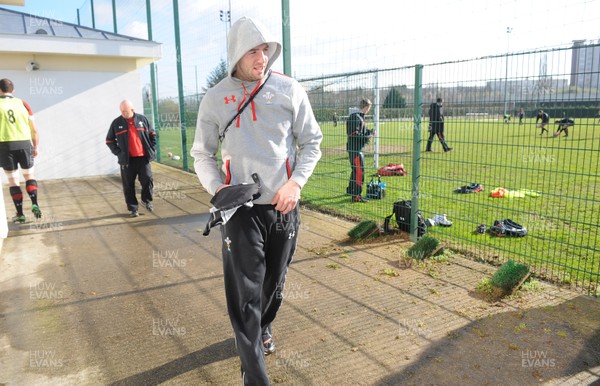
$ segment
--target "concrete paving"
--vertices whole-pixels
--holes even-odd
[[[20,225],[10,224],[8,238],[3,241],[0,262],[0,385],[240,385],[239,367],[225,305],[218,229],[205,238],[199,231],[206,222],[210,198],[193,175],[155,163],[155,212],[129,219],[118,176],[40,181],[40,204],[45,213],[43,219]],[[273,327],[278,351],[266,358],[272,384],[290,385],[366,385],[433,384],[467,385],[592,384],[600,379],[600,305],[597,299],[542,283],[541,289],[492,304],[473,293],[477,282],[493,273],[495,268],[454,255],[447,262],[405,266],[398,262],[410,243],[400,237],[382,238],[368,243],[350,244],[345,234],[355,224],[303,209],[299,248],[288,273],[283,306]],[[13,204],[5,197],[7,213],[12,214]]]

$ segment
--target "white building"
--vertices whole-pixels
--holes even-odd
[[[105,144],[105,137],[112,120],[120,115],[119,104],[122,99],[130,99],[138,112],[143,113],[142,86],[138,70],[161,58],[161,47],[159,43],[121,35],[0,8],[0,78],[9,78],[15,85],[14,95],[28,102],[34,112],[40,136],[39,154],[36,160],[36,178],[40,180],[114,174],[118,173],[117,161]]]

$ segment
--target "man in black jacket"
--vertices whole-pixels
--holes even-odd
[[[444,133],[444,121],[443,106],[443,102],[442,98],[437,98],[436,102],[431,104],[429,110],[429,130],[430,134],[427,143],[426,152],[431,152],[432,151],[431,147],[434,139],[434,136],[437,135],[442,145],[444,151],[447,152],[453,150],[447,144],[445,140]]]
[[[365,115],[371,110],[372,102],[367,98],[361,100],[359,107],[360,109],[350,114],[346,122],[347,134],[347,149],[351,166],[351,174],[346,193],[352,196],[352,202],[367,202],[362,196],[362,190],[364,183],[364,157],[363,150],[365,145],[369,143],[373,135],[373,131],[368,129],[365,120]]]
[[[124,99],[120,104],[121,115],[113,120],[106,137],[106,143],[112,153],[118,157],[125,200],[131,217],[139,216],[135,187],[135,181],[138,177],[142,187],[141,196],[142,201],[148,211],[153,212],[153,180],[150,162],[155,159],[156,133],[145,116],[135,113],[132,102]]]
[[[544,131],[548,132],[549,131],[545,128],[549,123],[549,115],[541,109],[538,112],[536,119],[536,123],[538,128],[541,128],[541,132],[540,135],[543,135]],[[538,124],[539,119],[542,122]]]

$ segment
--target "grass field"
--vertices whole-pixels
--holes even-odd
[[[177,128],[170,128],[166,130],[159,130],[158,132],[160,148],[160,162],[167,165],[179,168],[183,168],[183,161],[184,153],[181,149],[182,145],[181,136],[181,130]],[[189,170],[193,171],[193,159],[189,155],[189,151],[193,143],[195,132],[195,128],[187,128],[187,150],[185,153],[188,158],[188,164]],[[167,155],[169,153],[179,156],[179,160],[170,159]]]
[[[534,119],[526,119],[523,125],[513,122],[506,124],[500,119],[477,120],[464,118],[447,118],[445,133],[452,152],[444,153],[436,138],[431,153],[424,153],[428,132],[423,129],[418,187],[419,208],[427,219],[437,213],[445,213],[454,224],[450,228],[434,227],[428,232],[461,252],[477,258],[498,262],[510,258],[527,263],[536,274],[562,283],[579,285],[593,292],[597,291],[600,271],[600,260],[598,220],[600,216],[600,185],[598,179],[600,164],[600,125],[592,119],[577,119],[576,126],[569,131],[569,137],[552,137],[556,125],[548,125],[549,132],[541,136]],[[357,220],[374,220],[380,223],[391,213],[394,201],[411,198],[413,189],[413,121],[383,121],[379,129],[379,167],[391,162],[404,164],[408,172],[407,177],[383,177],[388,189],[384,200],[372,200],[365,204],[352,203],[345,193],[350,171],[345,145],[345,126],[322,123],[324,138],[322,145],[323,156],[302,194],[303,203],[327,212]],[[529,234],[523,238],[504,238],[476,234],[477,224],[493,225],[494,220],[511,219],[527,227]],[[160,131],[162,162],[181,167],[181,162],[166,158],[168,152],[181,155],[180,131]],[[489,191],[498,187],[513,190],[526,189],[539,192],[540,197],[508,198],[490,198]],[[473,194],[456,194],[454,189],[472,182],[483,184],[485,191]],[[366,149],[366,183],[375,171],[373,142]],[[192,143],[194,129],[188,131],[188,149]],[[421,127],[428,127],[425,120]],[[193,162],[189,159],[190,170]]]
[[[444,154],[436,138],[431,153],[423,152],[428,134],[427,129],[422,132],[419,187],[419,207],[427,219],[437,213],[445,213],[454,224],[450,228],[434,227],[430,231],[456,248],[475,257],[490,260],[512,258],[528,263],[537,274],[565,283],[597,286],[600,264],[598,220],[600,209],[598,176],[599,172],[600,125],[591,120],[577,120],[576,126],[570,129],[569,137],[552,137],[556,125],[547,126],[550,132],[541,136],[534,119],[526,120],[522,126],[515,122],[507,124],[498,119],[482,120],[451,118],[446,121],[446,138],[453,151]],[[323,157],[303,193],[303,201],[313,206],[354,219],[372,219],[382,223],[385,216],[391,214],[394,201],[411,198],[413,185],[413,121],[380,122],[379,167],[391,162],[404,164],[409,176],[382,178],[388,187],[385,200],[373,200],[366,204],[352,203],[345,193],[350,171],[345,145],[345,127],[324,123]],[[511,219],[528,228],[529,235],[523,238],[501,238],[489,235],[479,235],[475,231],[478,224],[493,225],[494,220]],[[540,193],[540,197],[510,198],[491,198],[488,193],[497,186],[512,190],[529,189]],[[472,182],[482,183],[486,191],[473,194],[455,194],[454,189]],[[367,182],[375,171],[373,154],[374,144],[370,144],[365,157]]]

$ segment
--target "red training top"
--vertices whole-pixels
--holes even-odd
[[[129,135],[129,155],[132,157],[139,157],[144,156],[144,149],[141,141],[138,135],[137,130],[133,118],[129,118],[131,119],[127,119]]]

